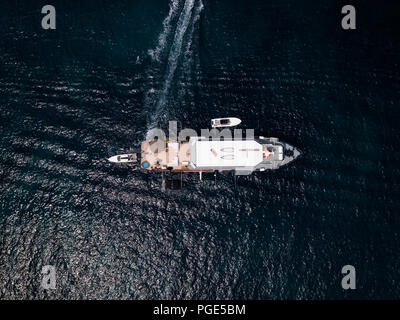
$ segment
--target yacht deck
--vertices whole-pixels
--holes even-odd
[[[190,146],[188,142],[170,142],[166,143],[166,147],[161,150],[157,150],[156,143],[155,141],[144,141],[141,145],[142,164],[146,160],[149,164],[148,170],[171,170],[184,171],[189,170],[190,152]]]

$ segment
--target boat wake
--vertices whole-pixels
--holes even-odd
[[[158,38],[158,43],[156,49],[147,51],[153,60],[148,73],[149,87],[146,92],[145,99],[145,110],[150,115],[148,119],[147,131],[161,124],[159,123],[169,118],[169,107],[173,105],[172,101],[169,101],[170,92],[174,78],[183,78],[185,82],[192,81],[191,72],[194,59],[193,40],[198,29],[198,24],[203,6],[202,0],[171,0],[168,14],[163,23],[163,29]],[[179,101],[184,93],[182,91],[178,91],[174,98]],[[157,79],[162,79],[158,84]]]

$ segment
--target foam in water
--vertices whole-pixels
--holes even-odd
[[[168,35],[169,36],[170,35],[172,26],[172,22],[179,10],[179,6],[180,2],[179,0],[171,0],[169,8],[169,12],[166,18],[164,19],[163,24],[163,30],[160,34],[158,39],[158,43],[157,47],[153,50],[148,50],[148,54],[152,57],[152,59],[158,62],[160,61],[160,56],[167,46]]]
[[[186,55],[190,52],[191,42],[195,29],[194,26],[199,19],[203,5],[201,1],[191,0],[186,0],[180,13],[175,30],[172,43],[170,49],[167,60],[167,65],[161,92],[157,100],[155,110],[151,110],[150,122],[147,129],[149,130],[155,127],[159,118],[166,113],[165,107],[168,98],[168,94],[182,53],[182,48],[185,48]],[[177,15],[180,7],[180,2],[177,0],[172,0],[170,4],[170,8],[168,16],[165,18],[163,23],[164,27],[162,32],[159,37],[157,49],[153,50],[149,50],[149,54],[153,57],[153,61],[160,62],[161,53],[165,51],[168,45],[168,40],[172,35],[172,22]],[[189,34],[187,34],[188,27],[192,24],[192,26],[189,30]],[[187,64],[192,59],[185,59]],[[189,40],[184,45],[185,39]]]

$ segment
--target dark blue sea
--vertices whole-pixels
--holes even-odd
[[[41,9],[48,1],[1,0],[0,8],[0,299],[400,299],[400,293],[400,134],[400,1],[352,1],[357,13],[357,30],[343,30],[341,9],[349,1],[263,0],[181,0],[49,1],[56,9],[56,30],[43,30]],[[203,175],[203,181],[195,174],[184,175],[185,189],[162,191],[160,174],[135,169],[132,165],[115,165],[106,160],[114,154],[125,153],[137,147],[152,126],[167,129],[169,120],[176,120],[183,127],[196,129],[209,128],[210,118],[236,115],[242,120],[242,128],[254,128],[256,135],[276,137],[299,148],[303,153],[296,161],[275,171],[259,172],[234,179],[232,175]],[[351,264],[356,270],[356,290],[343,290],[341,268]],[[42,268],[50,264],[56,269],[56,290],[41,288]]]

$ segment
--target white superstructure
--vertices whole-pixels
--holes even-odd
[[[226,169],[230,168],[235,169],[240,168],[255,167],[263,161],[263,156],[265,152],[262,145],[254,140],[232,140],[228,141],[212,140],[203,140],[196,138],[191,138],[189,142],[190,144],[190,167],[193,169]]]

